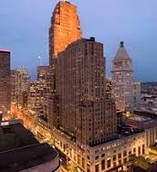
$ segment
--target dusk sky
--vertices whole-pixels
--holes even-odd
[[[136,79],[142,81],[157,81],[157,9],[156,11],[157,4],[157,0],[90,0],[71,0],[71,2],[77,5],[82,30],[84,37],[89,37],[94,36],[96,39],[104,44],[104,55],[106,56],[107,70],[107,76],[110,76],[111,67],[111,63],[119,47],[119,41],[125,41],[125,46],[131,58],[133,59],[134,73]],[[37,58],[39,55],[43,57],[43,64],[48,65],[48,29],[50,25],[50,19],[54,8],[58,0],[0,0],[0,48],[10,49],[12,53],[11,64],[12,62],[12,68],[21,67],[28,68],[32,75],[35,76],[37,64],[39,66],[39,59]]]

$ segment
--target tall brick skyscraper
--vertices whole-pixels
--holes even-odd
[[[64,1],[60,1],[56,6],[54,10],[53,15],[51,19],[51,25],[49,31],[49,40],[50,60],[51,62],[51,58],[57,58],[58,53],[59,53],[65,49],[69,44],[81,38],[82,37],[82,33],[80,28],[80,24],[77,13],[77,7],[69,2]]]
[[[10,110],[11,104],[11,79],[10,62],[10,51],[6,50],[0,50],[0,111],[2,111],[5,116]]]
[[[105,76],[105,60],[103,54],[103,45],[100,43],[95,41],[95,38],[89,39],[82,39],[75,42],[69,45],[63,52],[59,54],[57,61],[56,70],[56,93],[58,96],[59,103],[59,107],[60,129],[73,136],[81,143],[91,145],[91,146],[102,143],[105,141],[110,140],[116,138],[116,128],[117,122],[115,110],[115,106],[114,102],[111,97],[106,97]]]
[[[49,57],[50,73],[49,94],[50,92],[49,101],[49,107],[50,107],[49,111],[49,115],[52,121],[52,113],[55,120],[57,120],[58,117],[55,115],[57,110],[58,98],[55,93],[56,91],[56,68],[55,68],[57,60],[58,54],[64,50],[71,43],[77,40],[82,38],[82,33],[80,28],[80,24],[77,12],[77,7],[69,2],[65,1],[59,1],[54,10],[53,14],[51,18],[51,25],[49,29]],[[55,125],[57,125],[57,121],[54,121]]]

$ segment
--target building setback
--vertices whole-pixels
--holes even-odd
[[[11,89],[10,72],[10,51],[6,50],[0,50],[0,111],[2,111],[5,116],[10,110],[11,104]]]
[[[57,61],[56,70],[56,93],[58,97],[59,105],[59,119],[60,129],[64,131],[75,138],[81,143],[90,145],[92,146],[103,142],[109,140],[116,138],[116,128],[117,122],[115,110],[115,105],[112,98],[106,97],[105,76],[105,59],[103,55],[103,46],[100,42],[96,42],[94,38],[88,39],[82,39],[75,42],[68,46],[63,52],[59,54]]]

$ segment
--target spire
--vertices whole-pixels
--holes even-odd
[[[114,59],[114,61],[116,60],[120,61],[118,60],[127,60],[125,59],[131,60],[131,59],[128,54],[124,46],[124,42],[122,40],[120,43],[120,46],[118,50]]]
[[[124,47],[124,42],[122,40],[120,43],[120,47]]]

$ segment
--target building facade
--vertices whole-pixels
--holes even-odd
[[[134,101],[133,99],[134,103],[133,101],[134,105],[134,109],[139,109],[140,105],[141,97],[141,82],[140,82],[136,80],[134,80],[133,85]]]
[[[38,66],[37,69],[37,80],[46,84],[48,79],[49,79],[49,66]]]
[[[52,125],[53,126],[58,127],[59,123],[58,110],[58,98],[56,94],[56,66],[58,54],[64,50],[69,44],[77,40],[82,38],[82,33],[80,27],[80,23],[77,12],[77,7],[69,2],[67,1],[59,1],[56,6],[53,12],[53,14],[51,18],[51,24],[49,30],[49,62],[50,70],[49,91],[49,95],[48,104],[49,108],[48,112],[49,120]]]
[[[44,105],[45,104],[44,101],[45,100],[44,96],[44,92],[46,92],[46,88],[45,87],[45,91],[43,85],[41,82],[37,81],[33,81],[31,82],[30,83],[28,98],[28,108],[34,111],[43,113]]]
[[[57,58],[58,54],[59,53],[63,51],[69,44],[81,38],[82,38],[82,33],[80,27],[80,22],[77,13],[77,7],[69,2],[65,1],[59,1],[54,10],[51,20],[51,25],[49,31],[49,50],[50,64],[51,66],[51,59],[56,58]]]
[[[4,115],[6,115],[10,112],[11,104],[11,79],[10,62],[10,51],[6,50],[0,50],[0,111],[2,111]]]
[[[49,111],[49,96],[50,88],[50,84],[49,82],[51,81],[50,76],[50,67],[48,66],[38,66],[37,71],[37,82],[41,83],[40,84],[41,90],[41,94],[42,100],[41,98],[42,102],[41,100],[42,108],[42,112],[43,114],[46,118],[47,119]]]
[[[123,166],[127,166],[128,162],[130,159],[130,155],[135,154],[133,155],[140,156],[141,156],[145,154],[148,149],[147,145],[146,144],[146,132],[141,132],[133,135],[127,136],[122,136],[121,138],[102,144],[97,145],[92,147],[87,145],[80,145],[80,144],[69,139],[67,136],[60,132],[55,131],[53,136],[55,141],[55,146],[61,151],[70,159],[74,162],[76,166],[84,172],[112,172],[117,171],[122,172],[123,170]]]
[[[28,103],[28,94],[30,79],[29,73],[27,69],[23,68],[18,68],[16,69],[11,71],[11,76],[12,92],[12,102],[16,103],[19,106],[23,107],[27,107]]]
[[[60,129],[64,131],[75,138],[81,143],[91,145],[95,145],[103,142],[109,140],[116,138],[116,130],[117,120],[115,110],[115,106],[114,102],[112,98],[106,97],[105,76],[105,59],[103,55],[103,45],[98,42],[97,43],[93,37],[89,39],[82,39],[75,42],[70,45],[61,53],[58,56],[56,68],[56,94],[58,95],[59,103],[59,111]]]
[[[121,111],[125,111],[132,110],[133,106],[134,98],[133,83],[134,85],[133,76],[132,61],[127,52],[124,46],[124,42],[120,42],[120,48],[119,48],[115,57],[113,60],[112,65],[112,77],[113,93],[115,98],[117,111],[118,110]]]

